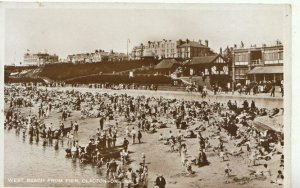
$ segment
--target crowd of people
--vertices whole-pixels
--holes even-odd
[[[278,109],[257,108],[253,100],[250,105],[246,100],[242,105],[238,105],[236,101],[229,100],[227,104],[215,102],[168,99],[161,97],[157,98],[146,96],[139,96],[133,97],[126,94],[112,94],[96,92],[82,92],[74,90],[60,91],[35,87],[30,89],[19,87],[6,87],[4,92],[5,96],[6,110],[5,127],[14,127],[18,134],[22,129],[24,136],[29,135],[31,141],[35,138],[37,142],[42,138],[44,145],[50,144],[54,141],[54,146],[58,148],[58,139],[67,139],[66,155],[74,160],[78,160],[82,163],[91,163],[97,166],[99,175],[104,173],[108,179],[119,181],[122,186],[133,187],[139,187],[147,182],[149,168],[145,161],[146,153],[142,154],[137,164],[133,164],[130,160],[131,145],[143,144],[143,135],[148,134],[158,138],[160,144],[169,151],[168,155],[178,155],[182,167],[187,174],[196,174],[195,166],[199,168],[211,165],[210,156],[215,153],[221,161],[228,161],[223,171],[227,182],[231,181],[230,177],[234,172],[230,166],[229,161],[233,162],[237,158],[246,158],[249,162],[244,168],[249,168],[249,175],[263,177],[274,183],[283,184],[283,162],[277,168],[279,173],[275,178],[266,172],[270,172],[268,164],[274,157],[279,156],[283,160],[283,134],[270,129],[261,130],[256,127],[253,121],[256,117],[280,115]],[[99,127],[94,130],[94,135],[87,139],[88,145],[83,144],[86,140],[78,140],[80,124],[69,120],[74,111],[80,111],[80,119],[99,119]],[[61,113],[60,123],[56,125],[43,123],[51,113]],[[167,179],[159,172],[153,186],[163,188],[167,186]],[[39,110],[35,113],[31,109],[29,114],[22,113],[22,107],[34,107]],[[187,140],[191,140],[198,144],[194,145],[188,144]],[[166,135],[162,129],[170,129]],[[263,164],[263,169],[257,168],[259,164]]]

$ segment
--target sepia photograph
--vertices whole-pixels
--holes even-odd
[[[289,187],[290,176],[287,157],[290,146],[290,111],[285,108],[289,105],[291,81],[289,72],[291,68],[291,6],[287,4],[220,4],[112,3],[7,3],[3,11],[4,31],[3,96],[4,177],[3,182],[5,187],[86,187],[119,188],[268,188]]]

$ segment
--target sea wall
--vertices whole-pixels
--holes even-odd
[[[162,97],[170,99],[174,99],[174,98],[178,99],[191,100],[203,100],[212,102],[216,102],[227,103],[230,99],[233,103],[235,100],[239,106],[245,101],[243,100],[248,100],[249,104],[253,99],[257,107],[274,108],[283,108],[284,106],[283,98],[279,96],[277,97],[271,97],[267,94],[255,95],[257,96],[249,95],[241,95],[235,94],[233,95],[229,94],[209,95],[203,99],[199,93],[191,93],[180,91],[162,91],[140,90],[117,90],[105,89],[77,88],[66,87],[62,88],[54,88],[61,90],[72,90],[72,89],[84,92],[95,92],[113,94],[125,94],[133,96],[140,96],[142,95],[152,97]]]

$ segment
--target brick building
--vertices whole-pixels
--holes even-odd
[[[198,57],[212,55],[214,54],[210,48],[208,46],[208,42],[206,39],[205,44],[205,45],[201,43],[201,39],[197,42],[187,39],[184,41],[180,39],[180,40],[176,41],[163,39],[164,40],[158,41],[149,41],[145,44],[141,43],[139,46],[135,46],[132,51],[131,54],[131,59],[136,60],[144,59],[147,58],[162,59],[169,58],[188,59],[194,57]]]
[[[179,40],[178,43],[177,50],[178,58],[185,59],[189,59],[195,57],[200,57],[207,56],[215,54],[214,53],[208,46],[208,40],[205,40],[205,45],[203,44],[202,43],[200,39],[198,42],[194,41],[189,41],[191,40],[186,39],[186,41]]]

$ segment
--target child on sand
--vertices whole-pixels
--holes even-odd
[[[170,138],[170,144],[171,148],[170,149],[172,153],[175,149],[174,146],[175,148],[175,143],[172,138],[171,140]]]
[[[186,170],[189,174],[193,174],[196,173],[192,170],[192,166],[190,161],[189,163],[187,159],[186,161],[186,165],[185,163],[186,169]]]
[[[227,163],[225,168],[225,172],[224,177],[230,177],[230,172],[231,174],[232,170],[229,165],[229,163]]]
[[[161,133],[160,132],[159,141],[163,140],[163,134]]]

